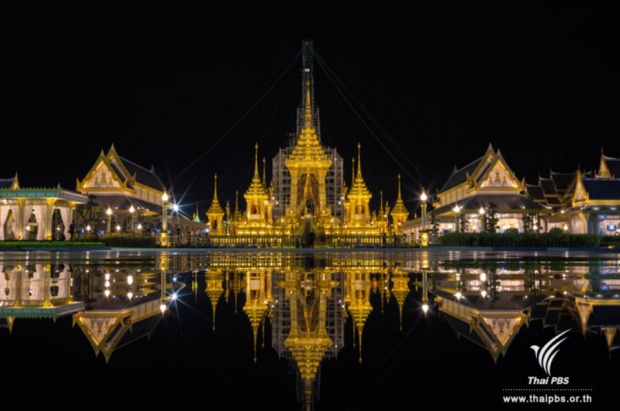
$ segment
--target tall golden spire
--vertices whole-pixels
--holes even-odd
[[[302,106],[298,112],[298,120],[299,134],[295,146],[285,162],[291,177],[290,203],[286,214],[296,217],[299,212],[305,208],[299,203],[304,195],[304,185],[308,178],[312,178],[312,182],[317,182],[317,187],[313,189],[314,216],[325,216],[332,211],[328,210],[327,199],[326,179],[328,171],[332,165],[332,160],[326,152],[319,139],[317,128],[315,122],[313,105],[312,80],[312,42],[304,42],[303,87]]]
[[[294,274],[287,277],[283,284],[286,297],[290,302],[290,332],[283,343],[292,356],[297,366],[300,378],[304,385],[304,397],[306,408],[310,405],[315,380],[321,364],[325,355],[331,348],[333,343],[327,331],[327,298],[332,288],[339,284],[331,279],[329,275],[316,275],[312,272],[306,273],[296,272],[304,283],[312,286],[300,289],[299,280]],[[307,298],[312,295],[315,298]]]
[[[361,167],[361,144],[358,143],[358,152],[357,171],[346,201],[345,208],[347,212],[345,214],[345,222],[351,227],[366,228],[370,228],[371,214],[369,206],[372,195],[367,188],[362,176]]]
[[[269,271],[248,272],[245,279],[246,283],[245,289],[246,293],[246,299],[242,309],[247,315],[251,325],[253,336],[253,346],[254,354],[253,359],[256,364],[257,360],[257,349],[258,331],[261,324],[267,316],[270,301],[272,300],[270,287],[271,281],[271,275]]]
[[[259,198],[266,197],[265,188],[259,174],[258,159],[258,145],[256,142],[255,147],[255,158],[254,175],[250,186],[245,195],[247,201],[250,197]]]
[[[218,199],[217,192],[217,173],[214,176],[214,193],[211,205],[210,206],[206,213],[208,221],[209,227],[210,232],[215,233],[221,233],[223,228],[223,218],[225,213],[220,204]]]
[[[304,124],[305,128],[314,128],[313,118],[312,105],[311,89],[310,76],[306,76],[306,89],[304,107]]]
[[[267,185],[266,170],[266,159],[267,158],[263,157],[263,174],[262,178],[263,186],[264,189],[267,189]]]
[[[218,212],[218,213],[223,212],[223,210],[219,202],[217,192],[217,174],[214,174],[214,192],[212,200],[212,202],[207,213]]]
[[[271,225],[272,219],[272,203],[269,198],[266,188],[261,180],[259,173],[258,142],[255,145],[255,154],[254,175],[250,186],[244,195],[246,202],[246,209],[245,214],[247,218],[246,222],[237,226],[237,233],[244,234],[255,234],[257,230],[264,231],[267,227]]]
[[[212,329],[215,330],[216,322],[216,311],[219,300],[223,296],[224,292],[224,274],[221,269],[217,269],[213,268],[205,271],[205,292],[207,297],[210,301],[212,310]]]
[[[193,215],[193,216],[192,220],[196,222],[200,222],[199,209],[198,202],[196,202],[196,209]]]
[[[359,270],[353,270],[345,272],[345,301],[346,307],[351,319],[354,337],[356,333],[358,338],[353,340],[358,342],[359,354],[359,362],[362,363],[362,338],[364,326],[369,315],[373,308],[370,302],[370,292],[372,284],[369,271],[364,269]]]
[[[358,149],[357,168],[356,175],[354,180],[350,191],[350,195],[359,197],[361,199],[366,199],[366,197],[369,201],[372,196],[367,188],[362,176],[361,165],[361,145],[362,144],[358,143]]]
[[[392,288],[391,293],[394,297],[397,303],[399,315],[399,328],[402,332],[403,316],[403,308],[407,297],[410,292],[409,281],[409,277],[407,273],[403,270],[399,268],[395,268],[391,276]]]
[[[404,204],[401,194],[401,176],[402,175],[398,174],[398,192],[396,202],[393,208],[390,213],[393,219],[394,229],[398,234],[400,231],[400,225],[407,220],[409,216],[409,212]]]
[[[235,220],[239,219],[240,215],[238,197],[238,195],[239,193],[237,189],[235,192],[235,209],[234,214],[236,218],[235,219]]]

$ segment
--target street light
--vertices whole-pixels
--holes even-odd
[[[106,233],[109,234],[111,230],[111,224],[112,210],[110,206],[109,205],[106,211],[107,219]]]
[[[166,277],[167,259],[163,257],[160,262],[160,267],[161,271],[160,276],[160,303],[159,308],[163,316],[166,313],[167,309],[166,281]]]
[[[422,276],[423,276],[422,281],[422,308],[424,316],[426,316],[429,309],[428,298],[428,276],[427,271],[423,271]]]
[[[131,222],[130,229],[133,233],[134,229],[134,225],[135,209],[133,205],[134,204],[132,204],[129,209],[129,211],[131,215]]]
[[[455,214],[456,224],[455,231],[458,232],[459,232],[459,213],[461,209],[457,203],[453,209],[453,210]]]
[[[486,223],[484,220],[486,219],[484,219],[486,211],[482,205],[481,205],[479,210],[480,222],[480,232],[484,232],[482,231],[486,229]]]
[[[423,190],[420,198],[422,202],[421,206],[422,212],[422,219],[421,224],[422,230],[425,230],[426,222],[426,206],[427,196],[424,189]]]
[[[164,191],[161,198],[162,202],[162,220],[161,241],[161,245],[163,246],[167,246],[168,244],[167,231],[167,207],[168,207],[167,203],[169,198],[166,192]]]

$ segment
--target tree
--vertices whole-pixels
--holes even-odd
[[[495,233],[497,229],[497,225],[499,220],[497,217],[497,206],[494,202],[490,202],[489,201],[487,210],[488,210],[487,214],[488,214],[486,221],[486,231],[491,233]]]
[[[460,213],[458,217],[459,221],[459,229],[461,233],[467,232],[469,226],[469,222],[464,213]]]
[[[523,223],[523,228],[524,232],[529,232],[533,231],[535,232],[539,232],[541,228],[540,225],[540,217],[538,211],[534,209],[529,209],[527,213],[522,217]]]
[[[431,238],[434,242],[437,239],[439,231],[439,223],[435,213],[433,209],[429,214],[430,215],[431,233]]]
[[[91,194],[90,194],[86,203],[80,207],[76,208],[76,214],[80,216],[83,225],[89,225],[87,224],[95,225],[102,215],[103,214],[99,203],[96,202],[96,196]]]

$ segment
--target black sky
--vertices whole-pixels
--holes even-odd
[[[377,207],[382,192],[384,202],[394,204],[398,174],[402,175],[402,195],[411,213],[415,210],[420,189],[439,189],[454,166],[461,167],[481,156],[489,144],[500,150],[517,176],[531,183],[552,171],[563,172],[597,168],[602,147],[607,155],[620,157],[618,138],[619,91],[618,26],[620,14],[616,5],[549,5],[541,2],[534,6],[445,7],[382,10],[377,7],[298,8],[197,14],[188,9],[183,18],[120,18],[113,12],[108,19],[75,19],[15,18],[5,52],[5,100],[7,104],[0,178],[10,178],[17,172],[24,187],[61,185],[71,190],[84,177],[100,153],[114,144],[120,155],[148,168],[153,166],[190,214],[198,203],[202,216],[213,196],[213,175],[218,174],[218,198],[233,205],[236,189],[241,199],[253,174],[254,143],[259,143],[260,162],[265,157],[269,174],[271,157],[288,144],[288,133],[294,131],[295,113],[301,97],[300,54],[303,39],[315,42],[315,95],[321,116],[321,137],[325,146],[336,147],[345,160],[347,184],[358,143],[362,146],[362,172],[373,195],[373,208]]]

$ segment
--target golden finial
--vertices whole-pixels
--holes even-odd
[[[361,145],[362,144],[358,143],[358,159],[357,170],[357,174],[358,178],[361,178]]]
[[[305,107],[305,114],[304,112],[305,126],[308,127],[312,127],[313,114],[312,113],[312,104],[310,84],[310,78],[311,77],[307,76],[306,80],[306,84]]]
[[[255,143],[255,165],[254,176],[255,178],[259,178],[258,165],[258,143]]]

